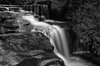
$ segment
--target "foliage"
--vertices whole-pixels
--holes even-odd
[[[100,26],[100,6],[96,7],[95,5],[92,4],[89,4],[89,3],[86,4],[85,5],[83,5],[77,9],[76,12],[73,14],[73,21],[76,22],[75,25],[76,28],[74,28],[76,33],[77,32],[77,33],[81,33],[82,36],[83,36],[83,33],[86,33],[86,32],[88,33],[92,31],[97,32],[100,31],[99,29],[96,28]],[[77,31],[78,31],[78,32]],[[79,32],[80,31],[80,32]]]
[[[79,39],[83,41],[84,44],[86,44],[90,43],[89,46],[92,45],[92,46],[88,48],[94,51],[91,52],[97,51],[95,52],[98,53],[98,49],[94,49],[97,47],[100,48],[100,41],[97,40],[100,40],[100,37],[97,35],[100,35],[100,28],[99,30],[100,26],[100,6],[96,3],[88,2],[90,3],[85,3],[85,4],[80,6],[73,14],[73,19],[72,17],[73,21],[73,29],[77,35]]]

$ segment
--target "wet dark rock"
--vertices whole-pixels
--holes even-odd
[[[3,39],[4,40],[0,39],[3,41],[0,41],[4,44],[0,46],[4,47],[7,51],[9,49],[10,51],[10,48],[15,49],[13,50],[18,52],[21,51],[26,52],[24,51],[30,50],[43,49],[44,51],[44,49],[48,50],[53,51],[53,46],[50,44],[49,39],[50,38],[48,38],[44,35],[41,33],[36,32],[32,33],[19,33],[13,34],[15,33],[11,34],[6,34],[1,36]],[[22,50],[25,48],[27,48],[27,50]]]
[[[26,20],[22,19],[22,13],[20,12],[16,12],[10,11],[12,12],[6,11],[4,12],[0,12],[0,34],[4,34],[12,32],[13,33],[18,32],[23,30],[24,31],[28,31],[29,32],[33,29],[33,25],[29,24],[31,23]],[[23,12],[23,14],[24,14],[24,13]]]
[[[51,65],[60,66],[64,66],[64,65],[63,61],[54,54],[48,53],[43,53],[39,54],[31,58],[24,59],[23,61],[16,65],[17,66],[34,66],[32,65],[37,66],[47,66]]]
[[[17,18],[15,14],[12,12],[13,13],[7,12],[2,12],[1,10],[0,15],[0,34],[5,33],[11,31],[12,32],[16,32],[16,31],[19,27],[17,21],[16,23],[16,18]]]
[[[53,52],[54,48],[52,44],[50,42],[49,38],[47,37],[43,34],[39,32],[32,32],[30,33],[16,33],[4,34],[0,35],[0,57],[5,58],[4,60],[0,60],[1,61],[6,61],[6,64],[10,65],[19,66],[31,66],[35,65],[36,66],[40,66],[42,64],[43,66],[47,66],[51,64],[53,65],[54,64],[57,66],[64,66],[64,64],[62,60]]]
[[[49,38],[47,36],[40,32],[31,32],[32,26],[31,28],[29,22],[23,20],[21,27],[22,25],[26,31],[24,32],[16,32],[16,31],[19,27],[19,25],[17,21],[16,22],[16,18],[17,16],[13,14],[15,13],[6,12],[2,12],[2,13],[0,12],[0,38],[0,66],[48,66],[52,65],[59,66],[64,66],[64,62],[54,53],[54,47],[51,43]]]

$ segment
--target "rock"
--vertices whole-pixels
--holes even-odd
[[[40,32],[33,32],[29,33],[16,33],[6,34],[0,35],[0,56],[5,59],[1,60],[0,61],[6,61],[6,64],[10,65],[23,66],[33,66],[31,65],[40,66],[44,66],[50,64],[48,63],[54,64],[58,64],[60,66],[64,66],[64,64],[62,60],[56,55],[55,54],[53,51],[54,49],[53,45],[51,44],[49,38],[45,36],[45,35]]]
[[[49,37],[48,37],[41,32],[34,32],[36,31],[32,32],[31,31],[32,27],[33,29],[32,24],[30,28],[30,23],[26,21],[23,20],[23,19],[19,21],[23,21],[19,23],[21,24],[18,24],[17,20],[21,18],[21,17],[17,15],[17,17],[13,11],[13,14],[11,13],[6,12],[8,13],[0,13],[1,17],[0,18],[0,34],[1,32],[0,37],[0,66],[52,66],[50,65],[57,66],[64,66],[64,62],[54,53],[54,47],[51,43]],[[25,30],[25,32],[16,32],[17,28],[18,29],[20,30],[20,26],[24,27],[23,28],[22,30]],[[43,30],[42,28],[41,30]],[[8,32],[10,33],[7,33]]]
[[[37,57],[35,56],[32,58],[24,59],[23,61],[16,65],[17,66],[34,66],[32,65],[37,66],[53,66],[51,65],[56,66],[64,66],[64,65],[63,61],[54,54],[47,53],[44,53],[37,55]],[[38,57],[41,56],[41,58]]]
[[[15,12],[10,11],[6,12],[0,12],[0,16],[1,14],[0,19],[0,30],[1,28],[0,33],[3,34],[11,32],[14,33],[12,32],[17,32],[26,31],[31,32],[32,28],[33,30],[33,25],[29,24],[31,23],[29,22],[28,21],[23,19],[22,16],[23,15],[27,14],[25,13],[26,14],[19,12]]]
[[[1,46],[5,47],[6,51],[8,47],[9,50],[12,46],[12,50],[13,48],[14,50],[18,52],[19,51],[25,51],[27,50],[22,50],[27,47],[28,50],[41,49],[45,50],[44,49],[48,50],[53,51],[53,47],[50,43],[49,38],[46,37],[46,36],[39,32],[35,32],[31,33],[19,33],[13,34],[15,33],[11,34],[7,34],[0,36],[2,39],[1,40],[3,41],[0,41],[4,44]],[[16,50],[15,49],[16,47]]]
[[[0,33],[2,34],[3,32],[3,34],[10,31],[13,32],[15,31],[16,32],[19,27],[17,22],[16,21],[16,15],[14,13],[8,12],[0,12]]]

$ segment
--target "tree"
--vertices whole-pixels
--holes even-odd
[[[77,9],[75,10],[77,11],[73,12],[73,19],[72,17],[73,21],[74,22],[75,22],[73,26],[73,28],[77,35],[80,39],[81,40],[85,41],[82,43],[87,44],[91,41],[91,44],[88,45],[92,47],[88,47],[91,48],[92,52],[96,51],[98,54],[98,50],[100,47],[100,43],[99,45],[100,41],[97,40],[100,39],[100,37],[96,36],[99,35],[100,35],[100,28],[99,30],[100,26],[100,6],[98,5],[98,1],[94,2],[93,1],[93,0],[91,1],[93,2],[90,1],[82,5]],[[97,48],[97,44],[99,47],[98,49],[94,49],[96,46]]]

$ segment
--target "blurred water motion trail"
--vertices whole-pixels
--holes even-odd
[[[40,22],[33,17],[35,16],[30,15],[26,16],[23,16],[23,20],[24,19],[28,20],[31,24],[37,28],[37,26],[40,27],[39,29],[40,30],[44,31],[45,33],[45,31],[49,30],[47,28],[52,27],[55,29],[50,29],[53,31],[50,31],[50,40],[52,44],[53,44],[55,48],[54,51],[60,58],[64,60],[66,66],[92,66],[92,64],[91,63],[87,63],[81,60],[76,61],[76,60],[71,61],[71,59],[69,55],[68,44],[68,39],[66,38],[66,34],[65,29],[60,27],[61,26],[55,25],[50,25],[46,23],[42,22]],[[34,27],[32,31],[35,31]],[[40,25],[41,26],[42,26],[41,28]],[[46,30],[44,29],[47,29],[47,30]],[[43,27],[43,29],[42,28]]]
[[[53,31],[51,33],[51,40],[52,38],[51,42],[54,46],[55,47],[54,51],[58,56],[64,60],[66,66],[94,66],[90,63],[88,63],[83,60],[79,58],[73,57],[71,58],[69,55],[68,40],[67,42],[68,38],[66,38],[66,34],[68,36],[66,33],[65,29],[60,27],[61,26],[55,25],[52,26],[56,28],[57,29],[53,29]]]
[[[53,40],[56,48],[58,52],[64,56],[64,57],[69,58],[69,56],[68,43],[66,37],[66,33],[65,35],[66,32],[64,31],[66,30],[57,25],[53,25],[53,27],[57,28],[55,29],[51,32],[51,37]]]

